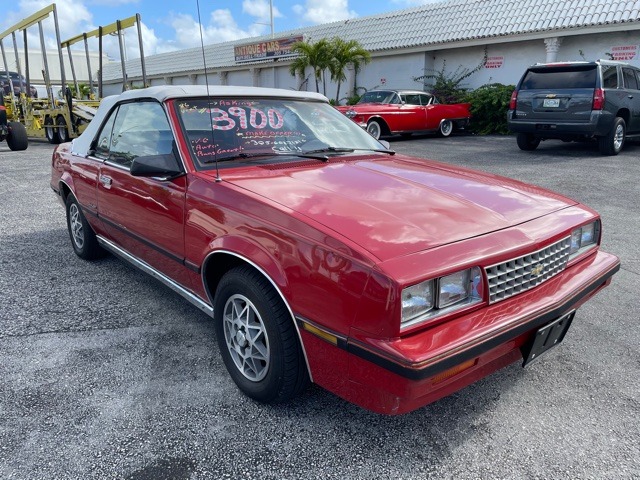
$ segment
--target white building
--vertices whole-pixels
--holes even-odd
[[[207,78],[211,85],[249,85],[293,89],[316,90],[311,71],[307,72],[308,81],[289,75],[290,56],[278,58],[268,44],[274,40],[286,43],[288,39],[302,38],[312,42],[324,38],[340,37],[345,40],[355,39],[372,54],[372,60],[356,77],[351,71],[341,89],[347,97],[357,86],[359,94],[365,89],[383,86],[390,88],[422,88],[413,78],[441,69],[446,62],[445,72],[454,72],[458,67],[472,69],[488,57],[485,66],[466,80],[466,87],[473,88],[489,83],[515,84],[526,67],[537,62],[591,60],[602,58],[617,58],[640,67],[640,1],[584,0],[561,1],[555,0],[447,0],[418,7],[372,16],[287,31],[277,34],[275,39],[265,36],[206,46]],[[205,84],[205,76],[201,49],[197,48],[146,57],[148,83],[152,85],[171,84]],[[104,68],[104,94],[121,92],[122,88],[121,64],[111,63]],[[140,61],[131,60],[125,65],[129,82],[138,85],[142,84]],[[327,81],[327,97],[335,97],[336,85]]]
[[[30,82],[35,85],[44,85],[44,78],[43,74],[44,66],[44,59],[41,51],[28,49],[28,53]],[[77,80],[81,83],[87,83],[89,78],[89,67],[87,61],[85,50],[72,50],[73,65]],[[57,50],[46,50],[47,62],[51,83],[55,85],[60,85],[61,81],[60,62],[59,55]],[[89,63],[91,67],[91,77],[96,85],[97,83],[97,74],[99,67],[99,52],[89,51]],[[5,53],[9,71],[18,71],[14,50],[12,46],[5,45]],[[73,81],[71,66],[68,52],[65,48],[62,53],[67,83],[72,83]],[[18,49],[18,58],[22,75],[26,76],[26,63],[23,49]],[[103,54],[103,60],[104,64],[113,61]],[[0,56],[0,70],[5,70],[2,60]]]

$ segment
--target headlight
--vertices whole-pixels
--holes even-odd
[[[357,114],[358,113],[354,110],[347,110],[345,113],[345,114],[348,118],[353,119]]]
[[[429,280],[402,290],[402,311],[401,328],[405,328],[456,310],[478,303],[482,301],[483,279],[480,268],[474,267],[435,279]]]
[[[430,280],[413,286],[403,289],[402,294],[402,324],[407,323],[420,317],[430,311],[434,306],[434,293],[433,289],[434,281]]]
[[[594,247],[597,243],[600,235],[600,221],[596,221],[583,226],[572,231],[571,237],[570,258],[573,258],[587,250]]]

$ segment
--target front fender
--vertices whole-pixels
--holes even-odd
[[[203,279],[208,295],[213,296],[215,289],[211,289],[212,286],[207,284],[207,279],[204,273],[212,266],[211,262],[215,262],[222,255],[231,255],[250,264],[261,272],[286,298],[290,293],[287,278],[280,264],[270,251],[268,251],[256,242],[244,237],[233,235],[218,237],[209,243],[209,251],[204,260],[202,266]]]

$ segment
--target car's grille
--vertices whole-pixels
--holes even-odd
[[[534,287],[563,271],[566,267],[569,258],[570,246],[570,236],[556,243],[540,250],[512,260],[486,268],[489,288],[489,302],[494,303],[505,299]]]

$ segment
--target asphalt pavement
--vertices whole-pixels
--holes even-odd
[[[595,144],[546,141],[534,152],[519,152],[513,137],[460,135],[445,139],[427,136],[391,140],[391,149],[508,176],[559,191],[596,209],[603,216],[603,249],[621,257],[622,267],[611,285],[580,309],[562,345],[526,369],[513,365],[455,394],[412,413],[397,417],[379,416],[352,405],[316,386],[291,403],[274,407],[257,404],[240,393],[227,374],[217,349],[211,319],[152,279],[111,256],[92,264],[75,257],[67,234],[63,208],[49,187],[51,145],[33,141],[25,152],[12,152],[0,142],[0,479],[441,479],[640,479],[640,331],[640,143],[629,144],[618,157],[600,157]]]

